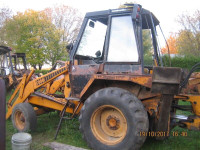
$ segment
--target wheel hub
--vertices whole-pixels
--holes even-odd
[[[23,130],[25,126],[25,118],[23,114],[20,110],[19,110],[15,112],[14,116],[16,127],[21,130]]]
[[[20,115],[20,120],[21,122],[25,122],[25,119],[23,114]]]
[[[113,145],[118,143],[122,141],[124,138],[127,132],[127,122],[125,117],[121,111],[116,107],[111,105],[104,105],[100,107],[93,113],[91,120],[91,125],[92,131],[96,138],[102,142],[103,143],[105,143],[109,145]]]
[[[114,130],[115,130],[119,129],[120,125],[120,120],[115,116],[110,115],[110,116],[107,117],[106,122],[106,123],[109,128],[109,129]]]

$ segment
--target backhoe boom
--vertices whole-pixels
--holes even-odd
[[[65,66],[61,68],[51,72],[47,74],[37,78],[31,81],[30,80],[31,77],[34,72],[34,70],[27,76],[28,75],[24,74],[22,80],[16,89],[8,102],[8,110],[6,115],[6,119],[8,119],[12,113],[12,111],[15,105],[20,104],[18,103],[23,103],[34,91],[38,89],[47,83],[53,80],[63,74],[67,73],[68,71],[68,64],[65,65]],[[19,92],[19,96],[18,94]]]

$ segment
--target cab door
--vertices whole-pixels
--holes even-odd
[[[142,67],[140,59],[140,54],[138,40],[136,34],[136,25],[133,20],[130,14],[128,15],[121,15],[111,16],[110,19],[110,33],[108,42],[107,59],[104,68],[104,72],[110,74],[128,74],[141,75],[142,73]]]
[[[75,53],[73,57],[73,61],[70,72],[71,92],[72,96],[75,97],[79,97],[79,96],[81,92],[93,75],[98,73],[100,66],[103,62],[104,56],[103,57],[104,50],[104,46],[107,28],[107,18],[104,18],[100,17],[102,18],[90,19],[86,19],[84,20],[85,24],[82,25],[84,28],[80,34],[78,38],[80,38],[76,46],[73,50],[75,49]]]

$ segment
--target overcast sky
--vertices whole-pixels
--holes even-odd
[[[8,7],[14,11],[15,12],[19,11],[23,12],[27,9],[41,10],[47,7],[50,7],[54,5],[64,4],[79,9],[79,11],[83,14],[87,13],[86,12],[102,10],[111,9],[117,8],[120,5],[125,3],[126,2],[136,2],[142,5],[142,7],[149,10],[154,13],[155,16],[160,20],[164,33],[167,37],[169,36],[170,32],[177,32],[180,28],[179,24],[176,21],[177,17],[183,13],[186,13],[193,14],[195,10],[200,9],[200,0],[193,0],[189,1],[183,0],[164,0],[166,1],[160,0],[108,0],[0,0],[0,7],[4,7],[4,6]]]

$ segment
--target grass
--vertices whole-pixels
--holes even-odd
[[[157,141],[153,138],[148,137],[142,148],[142,150],[185,150],[189,149],[192,150],[200,149],[200,132],[192,131],[178,127],[176,127],[170,132],[171,136],[167,139],[163,141]],[[38,122],[36,131],[32,132],[31,133],[33,139],[32,144],[32,149],[35,150],[50,150],[50,148],[45,147],[42,145],[46,142],[52,142],[54,141],[54,137],[59,120],[59,114],[56,112],[50,112],[52,113],[42,115],[38,117]],[[61,129],[58,135],[56,142],[58,142],[71,145],[88,149],[86,142],[82,139],[82,136],[79,130],[79,125],[78,118],[75,118],[71,120],[64,120],[62,124]],[[11,150],[11,138],[14,133],[17,133],[17,130],[13,128],[11,120],[10,119],[6,121],[6,148],[7,150]],[[187,132],[187,136],[183,136],[179,135],[183,132]],[[173,132],[177,132],[180,134],[177,136],[173,136]],[[182,114],[181,110],[177,113]],[[185,113],[188,114],[188,112]]]
[[[57,112],[51,112],[51,113],[39,116],[37,121],[37,127],[36,131],[32,132],[31,133],[33,139],[32,140],[32,149],[35,150],[48,150],[49,148],[44,147],[43,144],[47,142],[52,142],[54,141],[54,137],[59,120],[59,116]],[[58,142],[76,146],[80,147],[87,148],[87,144],[80,138],[82,137],[80,132],[79,131],[79,123],[77,118],[75,118],[71,120],[64,120],[62,124],[61,130],[60,130],[56,141]],[[10,150],[11,148],[11,138],[14,133],[17,133],[17,130],[13,128],[11,120],[7,120],[6,125],[7,129],[6,138],[6,146],[7,150]]]

